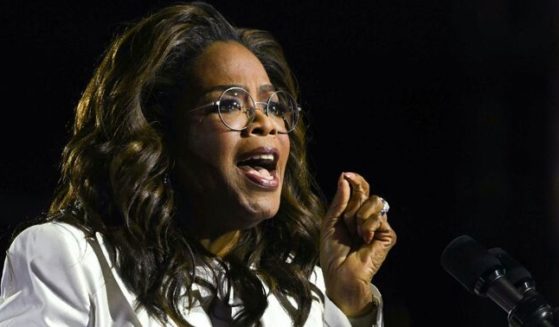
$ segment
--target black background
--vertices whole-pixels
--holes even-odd
[[[343,171],[358,171],[370,181],[373,190],[391,203],[390,220],[400,239],[374,281],[385,295],[386,326],[506,326],[506,315],[492,301],[469,294],[440,267],[439,258],[444,247],[457,236],[467,233],[488,247],[502,247],[532,272],[540,292],[554,305],[559,305],[559,271],[556,175],[558,141],[556,132],[557,70],[558,3],[553,0],[446,0],[414,1],[393,0],[383,2],[211,1],[234,25],[267,29],[278,38],[300,83],[305,117],[311,129],[310,154],[318,182],[329,197],[333,197],[337,176]],[[64,143],[68,139],[73,109],[109,41],[124,25],[170,2],[162,1],[95,1],[52,4],[14,0],[3,2],[1,10],[2,78],[1,86],[2,150],[0,185],[2,248],[6,247],[12,228],[22,221],[37,216],[46,209],[58,177],[58,160]]]

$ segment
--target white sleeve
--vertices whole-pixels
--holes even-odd
[[[311,276],[311,281],[324,293],[324,325],[332,327],[384,327],[383,312],[383,302],[381,294],[376,286],[372,284],[370,285],[377,305],[377,309],[370,313],[359,317],[350,318],[345,315],[342,310],[337,307],[326,295],[326,292],[324,280],[321,269],[317,266],[314,270],[314,272]]]
[[[384,327],[383,316],[383,304],[381,295],[378,289],[372,283],[371,285],[375,299],[378,305],[377,308],[370,313],[359,317],[347,317],[325,294],[325,308],[324,319],[327,326],[340,326],[363,327]]]
[[[84,234],[67,224],[45,223],[45,224],[33,226],[25,230],[15,238],[7,252],[0,287],[0,326],[87,326],[90,321],[89,315],[92,310],[90,302],[94,286],[98,281],[99,277],[91,273],[83,259],[91,256],[85,252],[91,251],[84,238]]]
[[[383,310],[383,302],[381,294],[377,287],[371,283],[372,292],[373,290],[373,295],[377,304],[376,310],[375,310],[369,314],[359,317],[349,318],[352,327],[384,327]]]

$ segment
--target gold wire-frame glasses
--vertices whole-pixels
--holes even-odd
[[[288,92],[281,90],[275,91],[271,93],[266,102],[258,102],[254,100],[248,91],[241,87],[234,86],[224,90],[217,101],[202,105],[190,110],[192,111],[212,108],[216,109],[222,123],[231,130],[241,131],[247,128],[255,119],[257,106],[262,106],[262,110],[276,125],[279,133],[288,133],[294,130],[299,119],[301,108],[296,102],[294,98]]]

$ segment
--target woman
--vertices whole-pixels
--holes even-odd
[[[298,121],[302,110],[296,105],[297,86],[279,46],[267,32],[233,27],[209,4],[193,3],[167,7],[140,21],[114,40],[77,106],[73,135],[64,150],[61,184],[45,222],[27,228],[16,237],[8,251],[2,279],[0,325],[91,326],[253,326],[382,325],[381,295],[370,282],[397,239],[386,218],[387,203],[370,193],[368,183],[358,173],[341,173],[336,194],[327,211],[318,196],[305,159],[305,125]]]

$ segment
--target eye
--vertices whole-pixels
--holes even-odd
[[[286,103],[282,102],[272,101],[270,101],[268,105],[268,111],[269,113],[279,117],[284,117],[290,111],[289,108]]]
[[[229,113],[241,111],[243,109],[243,105],[241,100],[237,98],[223,98],[219,103],[219,110],[223,113]]]

